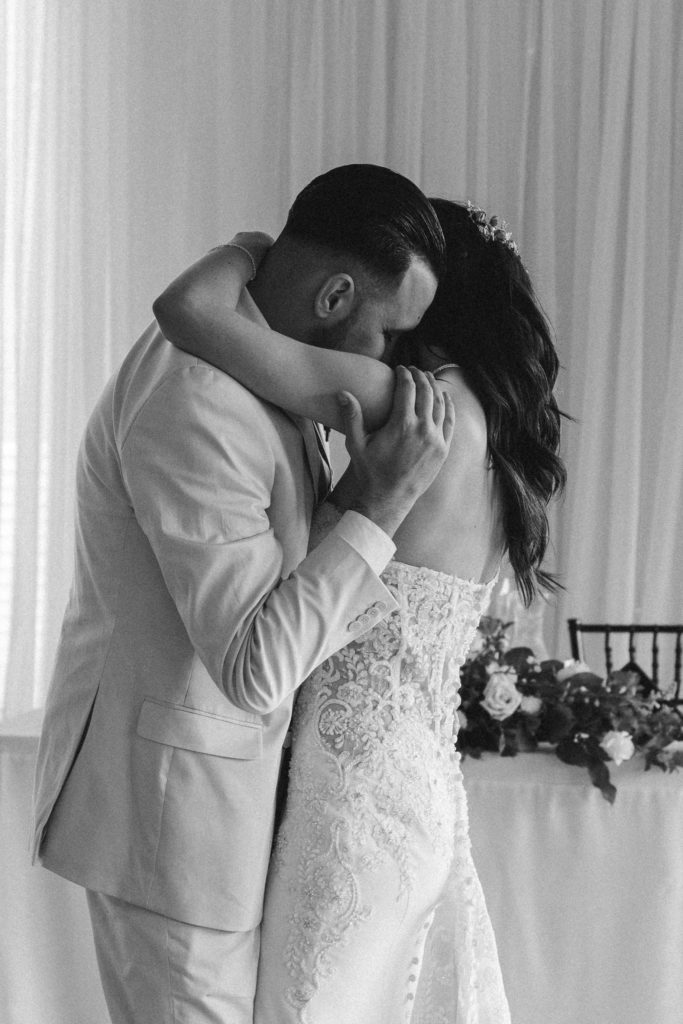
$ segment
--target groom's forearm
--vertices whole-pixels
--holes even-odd
[[[369,522],[351,514],[283,581],[284,553],[271,521],[272,483],[278,469],[268,436],[274,427],[260,417],[258,401],[233,380],[203,365],[190,364],[167,376],[138,413],[122,449],[122,471],[135,514],[154,551],[167,588],[193,646],[213,680],[234,705],[256,714],[265,715],[284,702],[320,662],[377,622],[396,605],[378,576],[394,553],[394,543]],[[260,425],[267,433],[255,443],[254,436]]]
[[[368,630],[398,606],[378,576],[395,551],[393,545],[385,535],[369,522],[351,512],[346,515],[289,577],[270,592],[261,606],[243,624],[227,648],[221,669],[222,688],[231,701],[245,710],[262,715],[271,712],[288,698],[319,664]]]

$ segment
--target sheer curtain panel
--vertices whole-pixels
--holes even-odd
[[[508,221],[556,331],[563,367],[559,390],[561,405],[577,418],[564,429],[570,480],[565,502],[553,514],[553,550],[547,562],[564,574],[567,592],[545,612],[546,646],[552,654],[567,655],[566,615],[680,621],[683,559],[683,421],[679,401],[683,386],[683,139],[682,8],[678,0],[372,0],[217,0],[162,4],[121,0],[6,0],[0,15],[0,131],[2,191],[0,486],[0,709],[8,715],[43,703],[71,574],[73,477],[77,447],[88,413],[105,381],[151,318],[153,297],[188,263],[241,228],[279,231],[292,197],[311,177],[335,164],[360,160],[386,164],[414,178],[428,193],[470,199]]]

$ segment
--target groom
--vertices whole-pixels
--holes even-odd
[[[272,839],[276,787],[295,689],[318,664],[396,607],[378,576],[395,551],[390,536],[433,477],[439,457],[415,425],[409,379],[399,389],[392,419],[367,445],[350,423],[355,474],[368,483],[364,498],[310,555],[306,554],[311,512],[326,493],[328,468],[313,424],[296,420],[255,397],[233,379],[170,345],[155,322],[142,336],[105,389],[87,425],[78,460],[75,575],[48,696],[36,775],[34,854],[44,866],[86,888],[102,981],[113,1024],[247,1024],[251,1019],[264,886]],[[310,343],[381,356],[388,339],[415,325],[434,296],[444,245],[437,218],[422,193],[406,179],[384,168],[352,164],[323,174],[298,195],[279,241],[240,307],[245,315]],[[343,271],[320,281],[320,254],[340,259]],[[163,324],[164,296],[154,310]]]

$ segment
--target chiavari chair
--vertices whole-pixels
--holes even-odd
[[[654,690],[662,694],[663,702],[681,709],[683,705],[681,697],[682,675],[683,625],[624,624],[586,623],[576,618],[569,618],[568,622],[571,652],[575,660],[586,661],[583,634],[602,634],[605,666],[607,675],[615,669],[613,639],[615,635],[626,635],[628,639],[628,664],[617,667],[638,673],[646,690]],[[673,637],[673,680],[660,678],[662,656],[661,639]],[[649,637],[648,651],[649,669],[643,668],[638,659],[643,660],[643,645],[638,645],[637,641],[642,635]]]

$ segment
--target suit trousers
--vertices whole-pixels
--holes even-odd
[[[100,975],[112,1024],[252,1024],[259,946],[259,928],[244,932],[230,932],[184,923],[104,894],[86,890]]]

